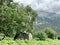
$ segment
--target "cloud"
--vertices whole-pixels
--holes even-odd
[[[25,5],[29,5],[34,1],[30,0],[14,0],[14,2],[23,3]]]
[[[23,3],[25,5],[31,5],[32,8],[36,10],[41,10],[51,12],[59,13],[60,11],[60,0],[13,0],[16,2]]]

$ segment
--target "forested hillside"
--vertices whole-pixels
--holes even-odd
[[[47,12],[43,11],[38,11],[38,14],[40,15],[38,15],[35,23],[36,29],[39,29],[37,30],[42,29],[48,27],[50,27],[54,29],[55,31],[60,32],[60,20],[59,22],[60,18],[60,14],[52,13]]]

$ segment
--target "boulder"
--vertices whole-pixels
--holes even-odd
[[[17,39],[23,40],[27,39],[28,40],[32,40],[32,34],[30,33],[23,32],[25,33],[16,34],[16,37],[15,35],[14,40]]]

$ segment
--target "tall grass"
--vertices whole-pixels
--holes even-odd
[[[15,41],[11,39],[7,39],[9,40],[4,40],[0,41],[0,45],[60,45],[60,41],[58,40],[49,40],[43,41],[31,40],[15,40]]]

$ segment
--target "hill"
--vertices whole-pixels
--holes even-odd
[[[38,14],[40,15],[38,15],[34,24],[35,24],[35,28],[39,30],[40,29],[48,27],[50,27],[57,31],[58,32],[60,32],[60,14],[58,14],[50,12],[38,11]]]

